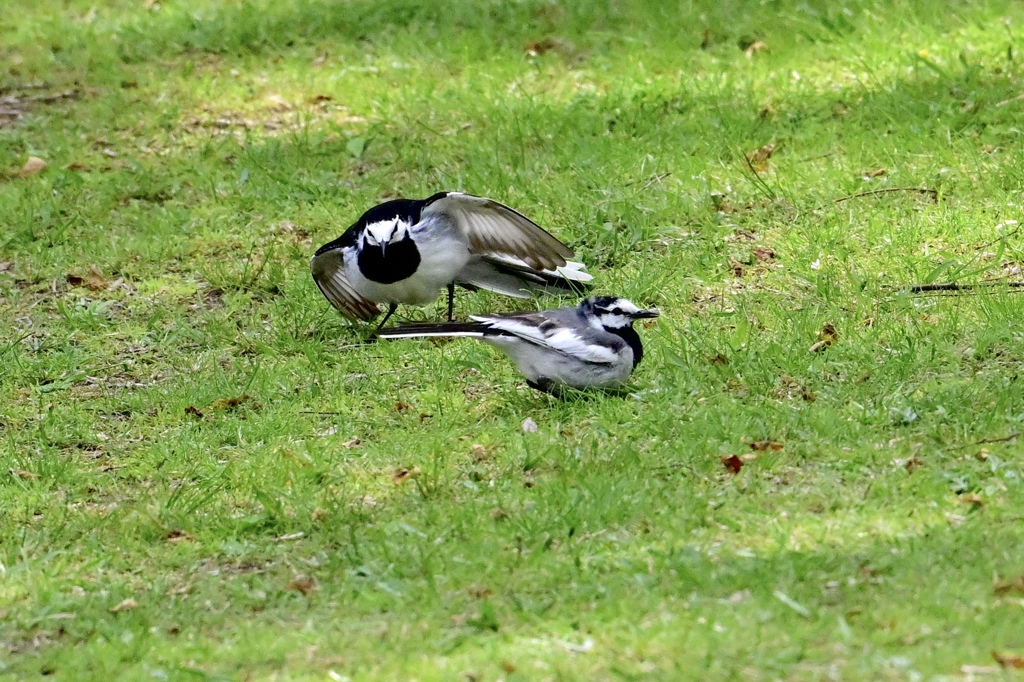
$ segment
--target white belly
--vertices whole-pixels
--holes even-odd
[[[356,291],[366,298],[375,302],[420,305],[435,301],[441,290],[454,281],[470,259],[468,245],[457,231],[435,230],[429,235],[417,234],[433,229],[436,225],[421,223],[414,228],[414,238],[422,236],[417,242],[421,261],[415,273],[405,279],[386,284],[370,280],[362,275],[354,258],[345,262],[345,275]]]

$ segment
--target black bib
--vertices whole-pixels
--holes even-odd
[[[421,261],[420,254],[414,242],[408,234],[405,238],[396,243],[388,244],[385,249],[378,245],[371,245],[364,242],[363,247],[359,253],[357,262],[359,269],[363,276],[372,281],[383,284],[391,284],[406,279],[415,273]]]

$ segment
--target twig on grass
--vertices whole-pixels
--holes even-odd
[[[972,445],[988,444],[1003,442],[1008,442],[1015,439],[1024,434],[1024,432],[1017,431],[1003,437],[994,437],[981,439]]]
[[[968,283],[955,283],[921,284],[912,285],[906,288],[911,293],[974,291],[979,289],[1003,286],[1010,288],[1024,288],[1024,282],[1016,281],[1005,282],[1001,281],[984,281],[986,282]]]
[[[913,187],[895,187],[891,188],[883,188],[866,191],[834,199],[834,203],[838,204],[852,199],[892,192],[915,192],[925,194],[929,194],[934,202],[938,203],[939,199],[938,190],[929,188]]]
[[[672,174],[671,172],[664,172],[652,176],[644,185],[641,189],[642,192],[647,189],[655,183],[660,181]],[[622,186],[631,186],[640,182],[640,178],[626,183]]]
[[[52,88],[51,84],[44,82],[40,82],[38,83],[16,83],[0,86],[0,95],[4,95],[11,92],[33,90],[42,90]]]
[[[972,291],[992,287],[1008,287],[1011,289],[1019,289],[1024,286],[1024,282],[976,282],[972,284],[959,284],[955,282],[945,282],[941,284],[923,285],[912,285],[907,290],[912,294],[922,294],[935,291]]]
[[[74,89],[52,94],[31,96],[21,98],[27,102],[52,103],[66,99],[75,99],[79,97],[81,91]]]
[[[995,442],[1009,442],[1014,439],[1024,435],[1024,431],[1015,431],[1009,435],[1001,436],[997,437],[985,438],[953,447],[953,450],[963,450],[967,447],[973,447],[976,445],[986,445]]]
[[[1018,224],[1015,228],[993,240],[976,248],[976,250],[983,250],[1001,241],[1007,240],[1012,236],[1019,232],[1024,226]],[[996,229],[1007,224],[1012,224],[1017,221],[1009,221],[1009,222],[1000,224]]]
[[[1017,101],[1024,100],[1024,92],[1014,97],[999,102],[994,105],[996,107],[1002,107]]]

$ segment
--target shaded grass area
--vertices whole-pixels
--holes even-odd
[[[902,287],[915,282],[1019,277],[1022,130],[1018,3],[552,3],[393,3],[25,3],[0,19],[3,93],[76,91],[76,99],[28,105],[18,121],[0,128],[0,216],[0,406],[0,676],[70,679],[781,679],[908,679],[960,677],[962,666],[994,666],[990,651],[1024,653],[1022,595],[998,586],[1024,572],[1021,521],[1020,389],[1022,299],[1005,290],[982,296],[910,297]],[[600,290],[661,307],[665,316],[641,332],[649,350],[627,397],[555,401],[528,390],[502,357],[470,342],[360,345],[360,329],[338,320],[308,279],[307,257],[372,203],[393,195],[424,196],[445,187],[505,200],[562,236],[600,276]],[[458,314],[537,305],[478,293],[459,295]],[[835,201],[868,190],[925,186],[939,195],[899,192]],[[50,163],[39,176],[13,177],[30,154]],[[746,163],[746,154],[773,143],[767,168]],[[827,323],[838,332],[832,345],[811,353]]]

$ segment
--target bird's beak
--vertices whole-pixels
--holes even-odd
[[[660,311],[655,308],[651,308],[653,309],[641,310],[631,315],[634,319],[655,318],[660,315]]]

